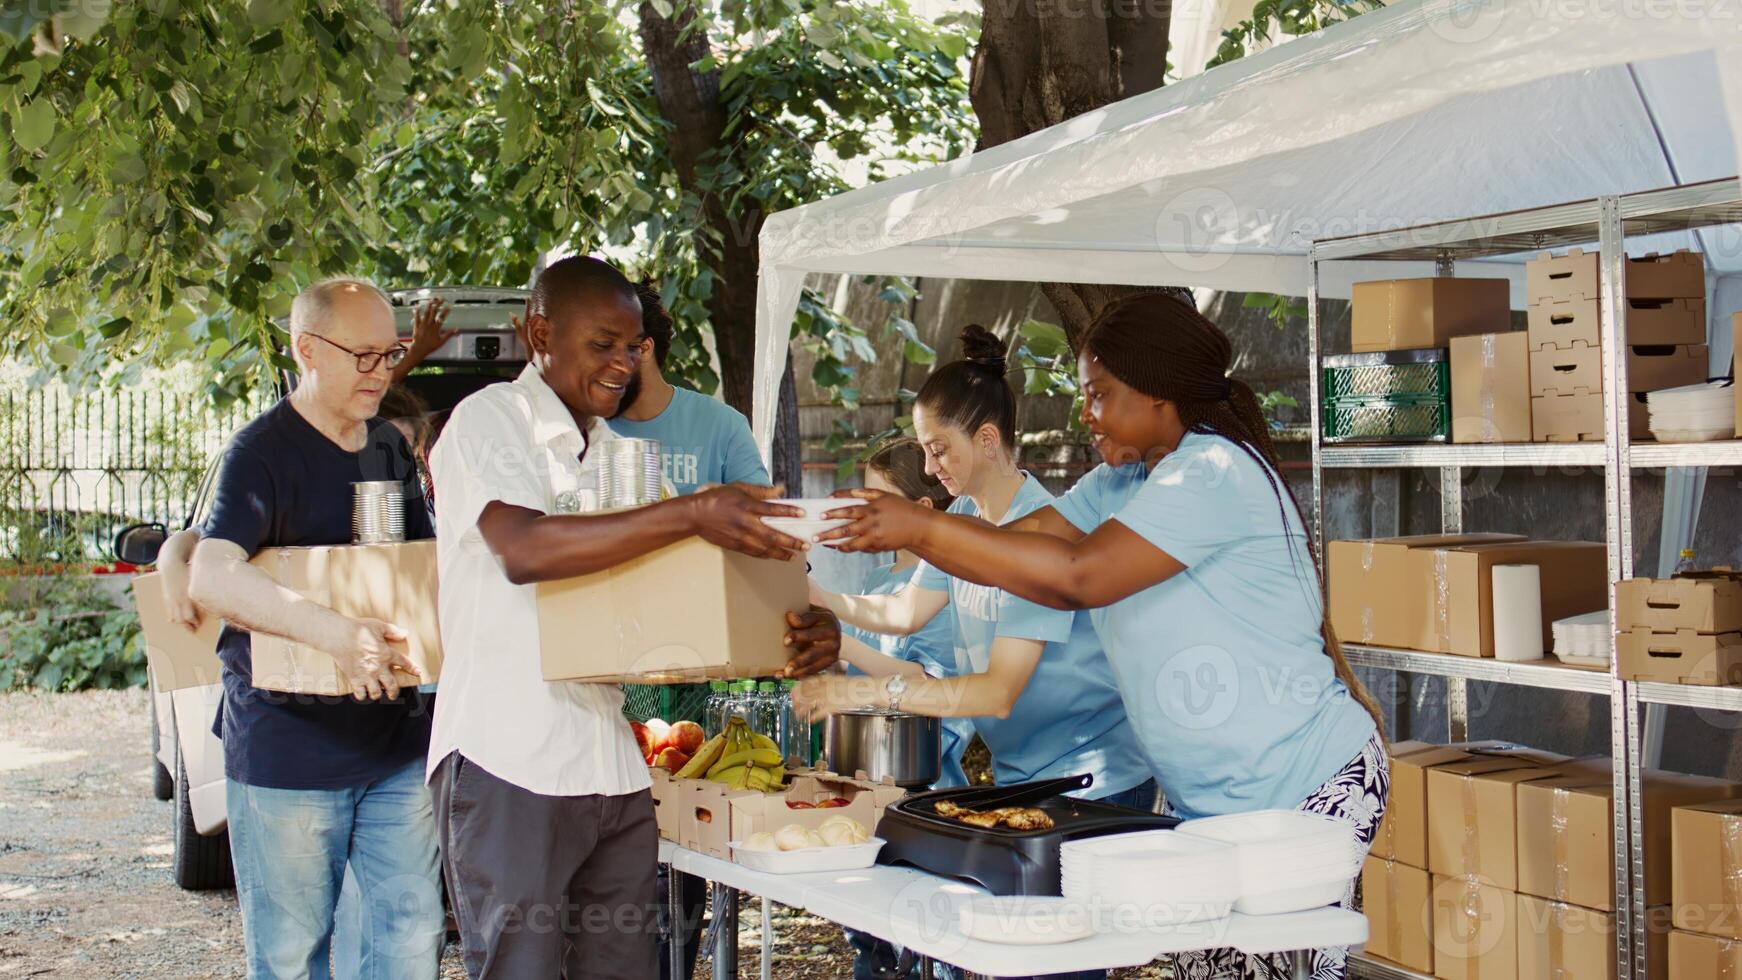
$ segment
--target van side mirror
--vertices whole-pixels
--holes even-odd
[[[127,526],[118,532],[114,545],[114,554],[118,561],[140,566],[153,564],[169,533],[161,523],[142,523]]]

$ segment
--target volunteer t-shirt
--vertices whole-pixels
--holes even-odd
[[[953,611],[947,606],[916,632],[905,636],[875,633],[842,623],[843,633],[854,636],[887,656],[918,663],[928,676],[942,678],[956,674],[954,653],[955,621]],[[961,765],[961,756],[974,732],[972,720],[964,718],[944,718],[942,724],[940,777],[932,788],[950,788],[968,786],[968,781]],[[912,580],[918,566],[899,569],[892,563],[879,566],[871,570],[861,594],[884,595],[897,593]],[[848,674],[862,674],[857,668],[848,665]]]
[[[1358,753],[1376,729],[1372,718],[1337,677],[1322,644],[1320,591],[1306,537],[1293,504],[1279,498],[1280,476],[1224,436],[1192,432],[1150,472],[1143,463],[1097,467],[1053,505],[1060,515],[1086,533],[1112,518],[1187,566],[1182,573],[1092,614],[1143,748],[1171,805],[1187,817],[1296,806]]]
[[[1138,748],[1110,666],[1087,614],[1048,608],[998,589],[957,579],[923,562],[913,581],[918,587],[950,593],[950,608],[956,619],[955,657],[958,672],[985,672],[995,637],[1008,637],[1045,641],[1045,649],[1027,686],[1005,718],[980,717],[972,720],[992,754],[996,782],[1000,785],[1086,773],[1094,775],[1092,786],[1074,795],[1097,799],[1137,786],[1152,776]],[[1033,476],[1028,474],[1001,523],[1008,523],[1052,504],[1053,497]],[[980,517],[974,501],[963,495],[950,506],[949,513]]]
[[[434,535],[411,453],[398,427],[378,417],[368,422],[368,441],[359,453],[344,450],[311,425],[286,398],[244,427],[232,437],[218,469],[210,513],[201,529],[202,537],[231,541],[251,556],[263,548],[347,544],[351,543],[352,482],[396,479],[404,485],[406,539],[422,539]],[[224,693],[213,732],[223,740],[226,776],[242,784],[283,789],[338,789],[365,786],[422,758],[428,749],[432,697],[410,690],[393,700],[359,702],[352,698],[288,694],[255,689],[251,682],[251,634],[226,624],[218,641]]]
[[[694,492],[700,485],[741,482],[767,486],[771,482],[757,449],[749,426],[743,415],[721,401],[688,389],[674,388],[672,400],[658,416],[641,422],[620,417],[609,422],[610,429],[621,437],[657,439],[660,443],[664,475],[681,496]]]

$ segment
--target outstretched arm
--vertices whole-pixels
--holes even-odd
[[[968,581],[996,587],[1042,605],[1062,609],[1101,608],[1181,573],[1186,566],[1116,520],[1108,520],[1085,537],[1073,541],[1042,530],[1014,530],[932,511],[895,497],[854,490],[868,501],[862,508],[841,509],[826,516],[857,518],[852,524],[819,535],[818,542],[849,551],[911,550],[940,570]],[[1047,507],[1029,526],[1046,529],[1064,520]]]
[[[844,595],[825,592],[813,586],[812,602],[833,611],[844,623],[871,632],[890,635],[909,635],[920,629],[941,611],[950,599],[947,592],[917,587],[910,583],[897,593],[881,595]]]

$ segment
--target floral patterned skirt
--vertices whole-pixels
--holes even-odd
[[[1364,856],[1376,833],[1388,799],[1389,766],[1381,735],[1377,732],[1348,764],[1300,803],[1299,810],[1347,819],[1356,824],[1358,841]],[[1287,955],[1249,956],[1231,948],[1174,955],[1172,959],[1174,980],[1286,980],[1291,974]],[[1347,947],[1315,949],[1311,952],[1311,977],[1315,980],[1345,980]],[[1357,873],[1339,907],[1358,910]]]

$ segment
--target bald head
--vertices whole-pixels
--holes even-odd
[[[303,290],[294,298],[289,319],[289,327],[292,337],[311,331],[318,331],[328,324],[342,308],[346,312],[361,312],[370,307],[377,306],[386,310],[391,319],[391,304],[384,292],[368,280],[352,277],[335,277],[316,282]]]
[[[541,271],[534,283],[527,304],[527,315],[542,315],[559,327],[574,314],[593,308],[631,307],[640,315],[640,304],[634,285],[615,267],[599,259],[583,256],[571,256],[555,263]]]

